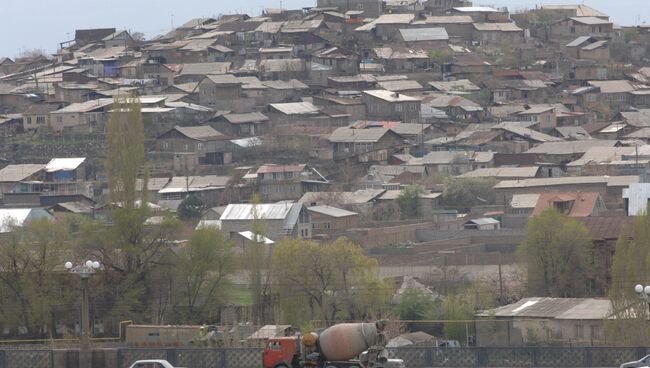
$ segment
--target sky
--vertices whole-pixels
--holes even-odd
[[[114,27],[143,33],[149,38],[169,31],[173,25],[177,26],[192,18],[232,13],[245,13],[258,16],[265,7],[276,8],[282,7],[292,9],[315,5],[316,0],[109,0],[59,0],[55,2],[51,0],[0,0],[0,56],[16,57],[22,50],[41,49],[51,53],[56,51],[58,43],[73,38],[75,29]],[[616,24],[629,25],[650,22],[650,7],[647,0],[585,0],[583,3],[608,14]],[[538,0],[474,0],[475,5],[507,6],[511,12],[521,9],[532,8],[536,5],[563,3],[557,0],[542,2]],[[582,0],[577,0],[573,2],[578,4]]]

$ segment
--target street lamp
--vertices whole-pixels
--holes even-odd
[[[72,262],[69,261],[65,262],[65,268],[70,272],[79,275],[81,279],[82,287],[81,321],[81,332],[80,341],[82,350],[87,350],[90,346],[89,312],[89,292],[88,281],[89,277],[99,269],[101,265],[98,261],[87,260],[86,262],[75,266]]]
[[[634,288],[635,291],[641,299],[645,300],[649,307],[650,309],[650,285],[644,286],[640,284],[636,284]]]

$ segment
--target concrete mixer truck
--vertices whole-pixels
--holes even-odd
[[[288,337],[276,337],[268,340],[263,351],[263,368],[404,368],[402,359],[388,359],[388,352],[385,348],[387,340],[383,331],[388,321],[383,320],[375,323],[343,323],[332,326],[319,333],[312,332],[307,334]]]

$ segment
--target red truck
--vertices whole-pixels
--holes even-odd
[[[344,323],[335,325],[324,330],[318,334],[313,332],[308,334],[289,337],[278,337],[269,339],[263,351],[263,368],[303,368],[307,367],[316,368],[404,368],[402,359],[388,359],[388,352],[385,348],[387,340],[383,330],[387,322],[383,320],[375,323]]]

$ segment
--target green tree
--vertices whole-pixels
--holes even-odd
[[[494,203],[494,192],[493,188],[496,184],[498,180],[491,178],[471,178],[449,177],[444,180],[443,199],[443,203],[447,206],[457,208],[470,208],[475,205],[479,204]]]
[[[180,219],[184,221],[195,221],[201,218],[204,212],[207,208],[201,199],[194,195],[189,195],[180,203],[177,209],[177,214]]]
[[[144,169],[145,158],[144,149],[144,128],[141,110],[141,103],[137,97],[119,97],[114,98],[113,111],[110,115],[107,124],[107,149],[106,170],[109,186],[111,202],[120,204],[122,208],[131,209],[136,205],[137,196],[136,191],[136,180],[139,172]],[[147,188],[146,180],[142,187]],[[143,193],[148,192],[143,189]]]
[[[390,295],[390,288],[377,277],[377,260],[366,257],[359,246],[344,238],[340,238],[335,242],[322,245],[305,240],[285,239],[276,244],[272,257],[274,284],[281,303],[284,319],[297,325],[304,324],[307,320],[320,319],[326,321],[343,318],[354,319],[363,319],[379,316],[386,306]]]
[[[443,64],[452,62],[454,56],[452,52],[448,50],[431,50],[428,55],[431,62],[439,66],[441,74],[442,75],[444,74],[443,69]]]
[[[591,290],[589,268],[593,242],[589,238],[586,227],[574,219],[568,217],[556,210],[551,208],[532,218],[528,223],[526,240],[520,247],[520,251],[525,260],[527,268],[527,285],[529,295],[555,297],[580,297],[588,295]]]
[[[455,294],[447,295],[444,299],[442,307],[442,319],[448,321],[444,323],[443,332],[446,338],[464,343],[468,341],[470,336],[475,334],[474,323],[470,322],[474,319],[474,315],[477,310],[484,310],[493,306],[492,294],[485,292],[485,287],[477,284],[476,283],[462,292]]]
[[[409,289],[400,295],[394,310],[401,320],[413,321],[424,320],[434,320],[438,318],[440,314],[440,307],[431,295],[425,293],[417,289]],[[437,326],[430,323],[407,322],[407,328],[411,331],[423,331],[434,334],[438,332]]]
[[[162,308],[153,309],[153,304],[159,298],[168,298],[171,291],[168,282],[163,283],[157,276],[166,274],[157,272],[157,268],[169,268],[170,264],[162,264],[171,249],[172,242],[181,230],[181,223],[170,214],[160,214],[154,222],[149,221],[151,215],[147,200],[147,191],[142,189],[142,197],[138,197],[136,183],[138,176],[143,177],[143,188],[147,187],[148,172],[145,166],[144,145],[144,129],[140,101],[135,97],[116,97],[107,125],[107,145],[106,172],[108,180],[110,201],[109,222],[87,221],[80,228],[79,244],[83,250],[94,252],[101,260],[106,269],[113,271],[116,276],[106,274],[104,282],[113,287],[117,286],[118,292],[106,293],[105,297],[114,306],[108,314],[108,319],[114,322],[123,319],[137,319],[156,323],[162,320]]]
[[[612,304],[612,318],[605,321],[605,337],[610,344],[621,346],[645,345],[650,342],[650,332],[647,320],[649,316],[648,305],[636,295],[634,288],[635,284],[647,285],[648,275],[650,271],[650,251],[647,246],[650,242],[650,217],[646,214],[636,217],[631,235],[627,228],[622,230],[617,242],[611,268],[611,285],[608,292],[608,296]]]
[[[271,270],[269,266],[271,262],[271,249],[263,240],[266,236],[266,223],[263,215],[261,212],[261,198],[256,192],[251,198],[253,220],[251,226],[252,238],[255,240],[247,241],[244,246],[243,259],[242,263],[248,266],[249,282],[251,288],[253,308],[253,321],[258,325],[264,324],[269,317],[268,315],[271,302]]]
[[[183,306],[177,310],[182,310],[180,320],[184,323],[198,323],[216,319],[218,310],[217,306],[224,302],[224,296],[228,282],[228,277],[235,270],[234,255],[231,243],[225,240],[220,230],[208,227],[199,229],[193,232],[188,243],[179,250],[176,265],[181,297],[178,301]]]
[[[4,326],[12,328],[23,327],[33,336],[54,332],[55,324],[55,314],[72,307],[71,303],[73,299],[70,291],[61,292],[63,286],[68,278],[53,277],[56,270],[60,268],[65,261],[63,257],[69,247],[69,234],[64,223],[55,223],[47,219],[29,221],[22,227],[6,224],[10,230],[0,243],[0,267],[4,270],[0,274],[0,282],[2,293],[0,300],[0,314]],[[62,290],[73,289],[69,285]]]
[[[419,204],[419,200],[420,196],[423,192],[423,189],[419,186],[415,185],[409,185],[401,191],[397,199],[398,204],[403,218],[407,219],[420,218]]]

